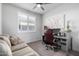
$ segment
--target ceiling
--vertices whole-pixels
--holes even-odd
[[[42,8],[37,8],[33,9],[33,8],[35,5],[35,3],[11,3],[14,5],[18,7],[23,8],[27,10],[31,10],[30,11],[38,13],[43,14],[47,12],[49,12],[49,11],[54,9],[60,5],[62,4],[59,3],[55,3],[47,4],[43,5],[43,6],[45,10],[44,11],[40,9]]]

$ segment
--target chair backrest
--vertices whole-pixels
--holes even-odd
[[[53,31],[50,29],[48,29],[44,35],[45,35],[45,42],[46,44],[50,44],[50,46],[53,42],[54,37],[53,36]]]

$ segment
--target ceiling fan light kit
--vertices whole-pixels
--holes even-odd
[[[43,5],[50,4],[48,3],[34,3],[36,4],[33,8],[33,9],[40,8],[42,8],[40,9],[44,11],[45,10],[43,6]]]
[[[41,7],[41,5],[39,4],[37,4],[37,7]]]

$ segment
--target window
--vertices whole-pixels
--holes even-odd
[[[19,31],[24,32],[34,32],[36,28],[36,20],[34,16],[29,15],[21,13],[18,13],[19,26]]]

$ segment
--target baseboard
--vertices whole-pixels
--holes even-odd
[[[33,43],[40,41],[42,40],[36,40],[28,43],[26,44]]]

